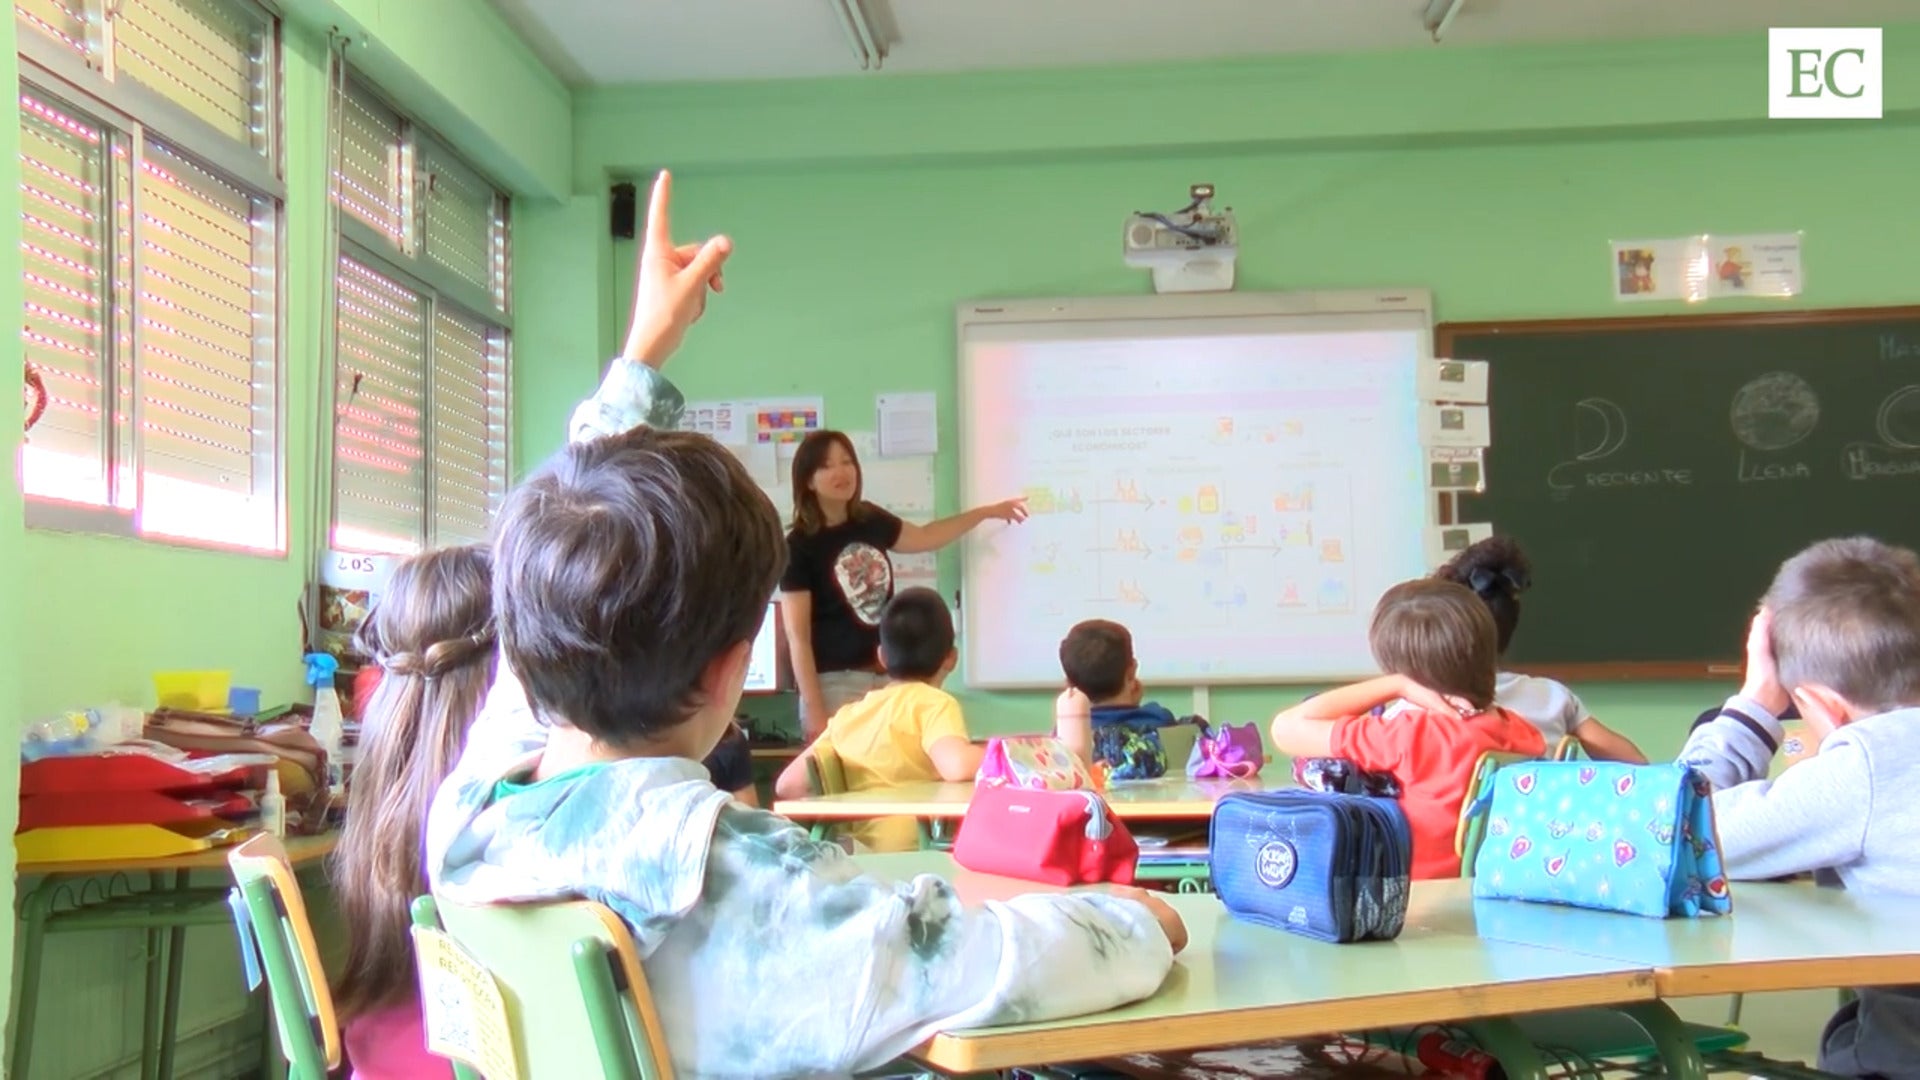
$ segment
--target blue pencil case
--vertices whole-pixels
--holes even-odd
[[[1295,790],[1231,793],[1217,801],[1211,819],[1209,861],[1212,887],[1233,917],[1333,943],[1392,939],[1400,933],[1407,911],[1413,844],[1408,822],[1397,802],[1376,798]]]
[[[1696,917],[1730,912],[1731,895],[1718,850],[1709,783],[1698,772],[1679,764],[1641,766],[1585,761],[1522,763],[1500,769],[1473,812],[1487,814],[1485,838],[1474,862],[1474,897],[1544,902],[1653,917]]]

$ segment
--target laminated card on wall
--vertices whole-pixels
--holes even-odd
[[[1419,371],[1418,393],[1424,401],[1466,404],[1485,404],[1488,399],[1488,371],[1486,362],[1473,360],[1436,359],[1421,363]]]

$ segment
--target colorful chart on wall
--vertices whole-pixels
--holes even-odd
[[[1132,629],[1144,681],[1177,685],[1320,680],[1373,672],[1366,631],[1374,603],[1389,585],[1425,572],[1423,537],[1430,518],[1416,388],[1417,365],[1432,354],[1425,294],[1343,293],[1142,297],[965,305],[960,313],[962,491],[967,506],[1025,494],[1033,517],[1020,527],[988,526],[968,541],[963,562],[963,651],[968,685],[1011,688],[1059,686],[1058,642],[1072,624],[1088,617],[1115,619]]]

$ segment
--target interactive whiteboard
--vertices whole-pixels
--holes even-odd
[[[966,683],[995,689],[1060,686],[1058,643],[1072,624],[1088,617],[1117,620],[1131,628],[1144,682],[1179,685],[1323,680],[1374,672],[1366,633],[1373,606],[1386,587],[1426,572],[1422,536],[1431,518],[1417,424],[1416,370],[1431,353],[1430,301],[1425,293],[1236,294],[970,303],[959,308],[961,489],[966,506],[1025,494],[1033,517],[1022,525],[978,530],[964,548],[961,606]]]

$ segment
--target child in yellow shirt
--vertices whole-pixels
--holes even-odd
[[[984,757],[984,749],[970,742],[959,702],[941,686],[957,661],[953,620],[943,598],[928,588],[903,589],[886,606],[879,622],[879,657],[891,682],[841,709],[828,720],[826,730],[807,752],[788,765],[777,781],[776,794],[788,800],[808,795],[807,762],[817,746],[835,753],[850,791],[928,780],[973,781]],[[919,837],[912,817],[888,817],[850,824],[848,833],[868,850],[883,852],[915,850]]]

